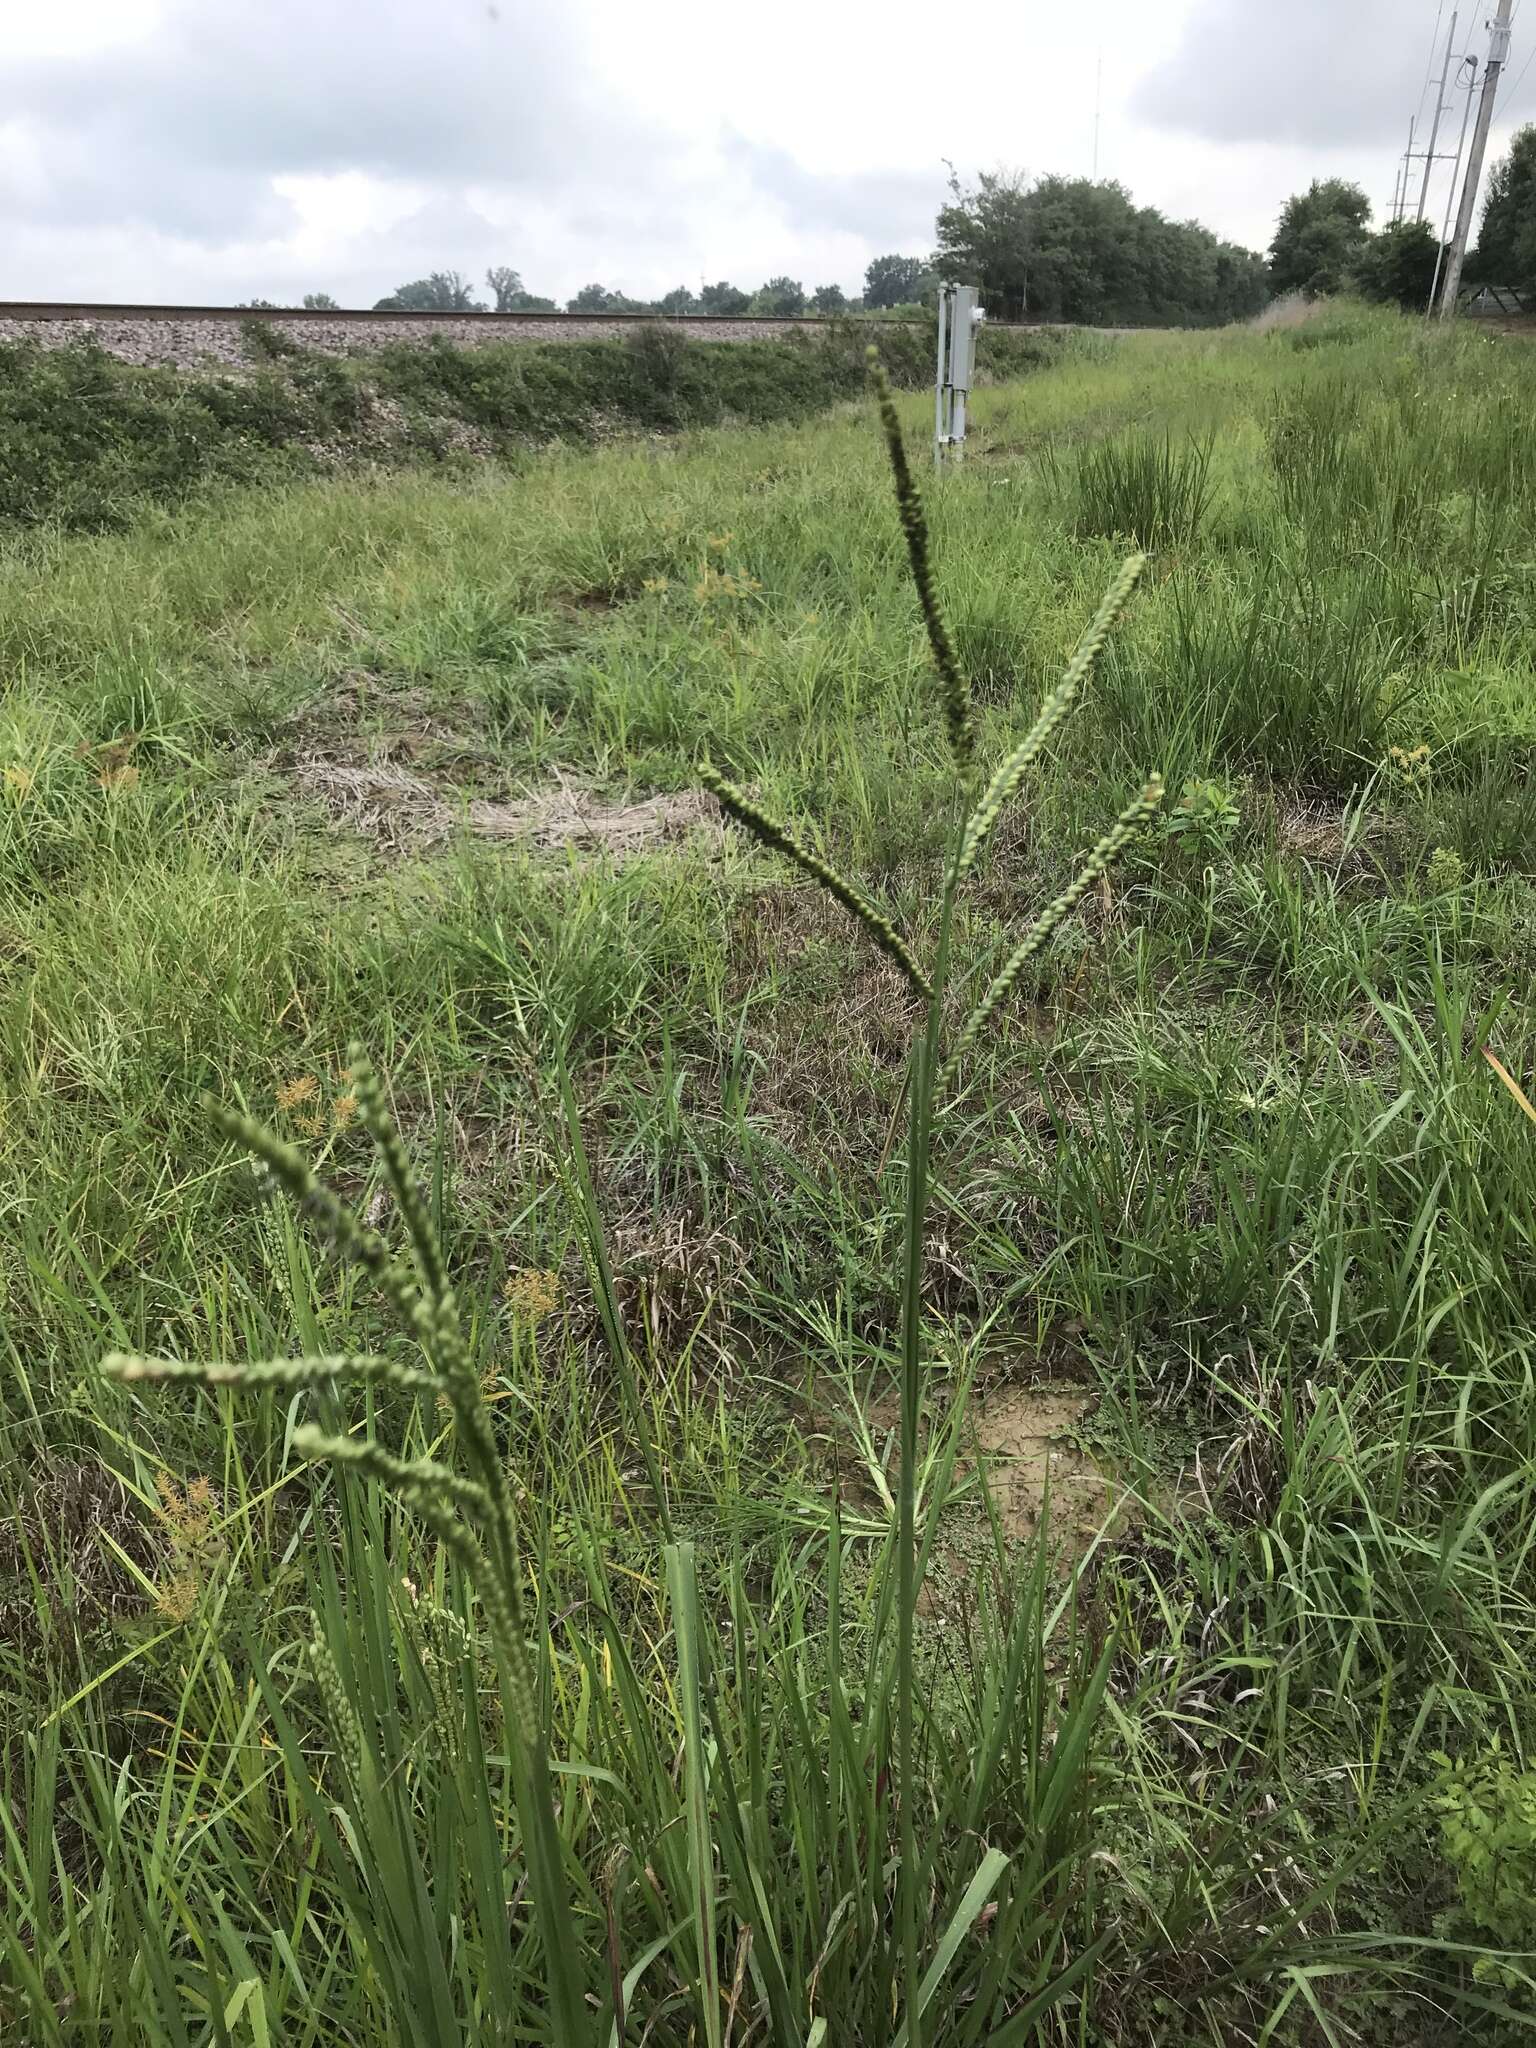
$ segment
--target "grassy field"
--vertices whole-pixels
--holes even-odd
[[[1536,1344],[1533,950],[1536,946],[1536,354],[1345,308],[1273,335],[1136,338],[978,395],[972,457],[928,494],[936,582],[972,707],[934,673],[872,404],[798,423],[530,455],[505,472],[289,481],[136,512],[112,534],[20,530],[0,551],[0,1850],[0,2037],[33,2044],[376,2043],[1430,2043],[1523,2038],[1536,2022]],[[1022,740],[1130,550],[1152,558],[1074,709],[1051,733],[961,886],[945,887],[970,800],[954,760],[971,726],[983,779]],[[813,880],[697,797],[705,758],[851,878],[941,986],[933,1004]],[[1163,805],[1035,945],[957,1069],[936,1078],[973,1003],[1155,770]],[[106,1354],[284,1364],[241,1384],[109,1378]],[[271,1126],[255,1158],[204,1097]],[[293,1143],[364,1221],[351,1224],[302,1178]],[[421,1179],[413,1198],[382,1126],[385,1103]],[[899,399],[920,476],[931,412]],[[361,1377],[301,1362],[366,1356]]]

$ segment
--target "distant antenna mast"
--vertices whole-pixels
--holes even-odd
[[[1096,65],[1093,154],[1093,179],[1097,183],[1099,175],[1100,141],[1102,101],[1102,84],[1103,56],[1102,47],[1098,50]]]

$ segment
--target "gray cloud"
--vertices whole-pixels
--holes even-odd
[[[551,12],[520,0],[515,19],[480,0],[264,0],[249,6],[222,0],[177,0],[164,22],[146,40],[89,57],[32,62],[11,69],[7,98],[39,141],[45,188],[27,208],[34,218],[131,221],[180,235],[232,237],[274,233],[280,208],[269,187],[273,176],[350,170],[431,183],[477,181],[509,188],[569,189],[663,168],[667,137],[593,101],[579,43]]]
[[[1149,124],[1224,143],[1302,143],[1334,148],[1399,142],[1420,99],[1435,19],[1435,7],[1384,0],[1199,0],[1171,57],[1146,75],[1132,99],[1133,111]],[[1486,44],[1477,7],[1464,0],[1459,44],[1481,53]],[[1443,39],[1434,60],[1437,77]]]
[[[818,226],[865,237],[888,237],[914,253],[926,252],[932,241],[937,210],[943,195],[943,175],[937,161],[931,174],[898,171],[876,171],[836,175],[809,172],[784,150],[731,133],[725,138],[723,152],[727,162],[757,191],[778,203],[791,221],[814,221]]]
[[[287,295],[319,287],[365,303],[405,277],[452,265],[478,278],[487,260],[514,262],[532,288],[564,296],[589,277],[647,295],[705,271],[751,284],[778,270],[855,289],[876,250],[927,250],[943,188],[938,129],[926,145],[902,103],[850,105],[847,129],[830,138],[822,115],[762,97],[735,67],[758,33],[745,17],[708,36],[705,0],[662,0],[646,47],[667,57],[631,79],[610,30],[618,0],[164,0],[148,32],[63,56],[14,60],[0,117],[0,265],[15,293],[134,297]],[[842,170],[808,169],[830,150]]]

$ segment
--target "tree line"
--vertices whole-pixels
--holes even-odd
[[[922,309],[933,304],[941,277],[979,285],[988,311],[996,318],[1106,325],[1215,325],[1252,315],[1270,296],[1264,258],[1218,237],[1197,222],[1171,220],[1153,208],[1137,206],[1117,182],[1047,176],[1034,181],[1000,172],[984,174],[968,189],[952,177],[949,198],[937,216],[935,249],[930,255],[891,253],[876,257],[866,268],[862,293],[851,297],[837,283],[808,288],[785,274],[749,291],[725,280],[695,290],[682,285],[654,300],[635,298],[601,283],[584,285],[563,308],[575,314],[638,313],[793,317]],[[461,274],[445,270],[402,285],[377,303],[377,310],[472,313],[555,310],[555,301],[528,292],[517,270],[497,265],[486,272],[489,306]]]
[[[1318,180],[1284,204],[1270,252],[1269,279],[1275,293],[1301,292],[1313,297],[1351,290],[1371,299],[1417,311],[1426,309],[1444,251],[1436,231],[1428,221],[1408,220],[1388,223],[1372,233],[1370,200],[1358,185],[1339,179]],[[1466,259],[1462,278],[1468,285],[1508,286],[1522,293],[1536,292],[1536,124],[1518,131],[1507,155],[1495,165],[1488,179],[1477,241]]]
[[[576,314],[649,313],[672,317],[688,315],[797,317],[887,310],[907,303],[918,304],[935,283],[922,259],[892,254],[875,258],[867,267],[863,294],[850,296],[836,283],[807,288],[801,281],[783,274],[750,291],[724,279],[695,290],[683,284],[655,299],[636,298],[601,283],[586,284],[566,301],[563,311]],[[403,284],[376,302],[374,310],[464,313],[560,311],[555,299],[527,291],[520,274],[508,265],[494,265],[484,272],[489,301],[476,295],[476,288],[459,271],[443,270]]]
[[[1220,238],[1196,221],[1174,221],[1152,207],[1138,207],[1118,181],[1046,176],[1034,180],[994,171],[967,188],[952,176],[949,201],[937,216],[937,262],[945,275],[980,286],[987,310],[996,317],[1102,325],[1219,325],[1257,312],[1270,295],[1263,258]]]
[[[1440,247],[1428,222],[1392,222],[1373,233],[1370,202],[1359,186],[1338,178],[1316,180],[1284,203],[1267,256],[1222,239],[1201,224],[1138,206],[1118,181],[991,172],[967,187],[952,175],[931,255],[885,254],[867,265],[861,294],[778,275],[750,291],[726,279],[641,300],[594,281],[564,302],[567,313],[793,317],[884,312],[932,306],[940,277],[977,285],[993,317],[1096,325],[1217,325],[1253,316],[1275,295],[1356,293],[1418,310],[1427,304]],[[1536,125],[1522,129],[1490,177],[1478,242],[1465,267],[1466,280],[1536,291]],[[504,263],[485,270],[485,297],[455,269],[403,283],[376,303],[376,310],[463,313],[556,311],[557,301],[527,290],[518,271]],[[306,309],[336,309],[336,300],[321,291],[304,296]]]

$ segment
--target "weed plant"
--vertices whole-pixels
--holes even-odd
[[[1124,538],[1147,550],[1170,550],[1187,546],[1196,538],[1210,503],[1210,445],[1194,439],[1181,446],[1168,434],[1160,438],[1140,432],[1103,442],[1085,452],[1077,469],[1078,531]]]

